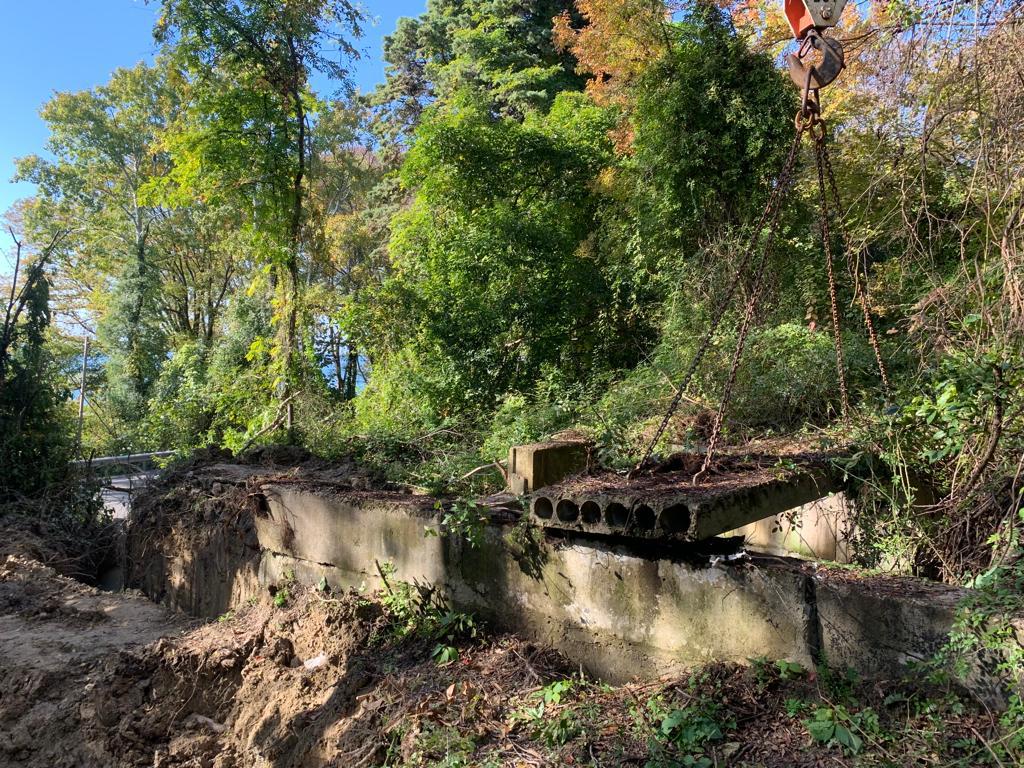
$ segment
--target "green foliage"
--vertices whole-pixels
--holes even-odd
[[[164,365],[159,378],[153,388],[153,397],[149,402],[145,429],[154,444],[162,446],[174,446],[186,448],[200,447],[208,436],[213,411],[208,380],[208,364],[209,348],[203,342],[187,342],[178,348]]]
[[[807,425],[825,425],[837,414],[839,392],[831,335],[793,322],[754,330],[748,343],[748,352],[741,365],[727,416],[727,432],[741,439],[752,434],[796,432]],[[646,425],[662,417],[675,381],[679,380],[695,353],[701,329],[670,312],[665,321],[662,340],[649,363],[642,364],[608,387],[606,392],[582,418],[597,439],[601,459],[614,465],[629,466],[643,442]],[[717,337],[689,391],[690,406],[683,408],[680,432],[667,436],[679,442],[699,443],[707,426],[696,419],[703,409],[717,407],[735,342],[734,332],[726,329]],[[872,357],[865,342],[847,335],[847,377],[854,388],[869,381]]]
[[[696,7],[684,21],[671,28],[672,43],[667,54],[648,68],[637,87],[633,118],[639,226],[645,248],[653,250],[665,277],[670,277],[669,263],[692,252],[694,245],[717,224],[743,222],[762,206],[768,182],[778,171],[791,131],[791,118],[796,106],[793,89],[779,74],[768,57],[752,53],[719,10],[709,5]]]
[[[816,671],[818,683],[821,688],[831,700],[849,704],[855,705],[854,693],[860,678],[857,672],[850,667],[833,667],[826,664],[819,664]]]
[[[25,275],[21,283],[11,288],[0,328],[0,502],[42,492],[51,484],[65,479],[72,450],[69,421],[62,406],[69,393],[61,386],[60,371],[46,346],[51,320],[49,302],[48,253],[37,255],[30,264],[20,264]],[[15,260],[19,263],[23,256],[19,247]]]
[[[417,638],[432,643],[431,657],[441,666],[459,660],[458,644],[469,641],[477,637],[479,626],[471,615],[452,610],[446,601],[431,588],[394,579],[395,569],[390,562],[377,565],[385,588],[380,598],[390,620],[386,636],[378,639],[383,640],[388,637],[398,640]]]
[[[103,349],[107,351],[105,370],[107,381],[106,398],[117,417],[122,423],[133,424],[141,420],[153,395],[153,388],[160,374],[166,342],[163,332],[157,324],[157,302],[159,287],[155,270],[141,253],[139,257],[129,262],[125,267],[110,297],[110,303],[98,326],[98,337]],[[158,447],[149,445],[143,440],[129,443],[127,447]]]
[[[42,115],[51,132],[47,147],[53,159],[27,157],[18,161],[19,177],[37,183],[41,194],[29,211],[28,223],[37,242],[51,238],[54,232],[67,230],[56,256],[62,268],[62,288],[71,299],[92,305],[98,315],[97,331],[105,360],[106,404],[122,438],[120,448],[145,447],[131,431],[143,415],[165,354],[164,333],[160,323],[158,269],[151,244],[160,225],[158,209],[146,199],[146,189],[168,173],[168,157],[158,147],[158,136],[178,112],[178,94],[170,87],[166,61],[115,71],[107,85],[76,93],[58,93],[43,107]],[[96,297],[103,284],[112,286],[108,296]]]
[[[493,413],[480,450],[481,456],[494,461],[503,461],[507,458],[509,447],[541,441],[577,422],[588,402],[594,399],[594,390],[600,385],[567,382],[554,370],[541,377],[531,392],[506,395]]]
[[[415,748],[407,761],[401,765],[418,766],[431,766],[431,768],[469,768],[475,764],[472,760],[476,745],[474,739],[469,735],[460,732],[455,728],[427,722],[416,740]]]
[[[838,705],[834,707],[818,708],[811,719],[803,721],[813,739],[829,746],[838,746],[848,753],[854,755],[858,754],[864,748],[864,738],[879,735],[879,722],[877,714],[869,707],[851,714],[845,707]]]
[[[578,95],[562,94],[546,117],[527,121],[497,120],[474,108],[450,117],[438,112],[421,125],[403,168],[403,180],[417,192],[411,209],[397,218],[391,244],[396,270],[383,293],[402,308],[404,339],[413,340],[416,358],[431,360],[432,375],[426,395],[433,410],[443,412],[490,405],[502,394],[531,388],[544,366],[559,365],[572,377],[594,368],[599,359],[615,359],[613,340],[592,333],[605,312],[610,290],[602,271],[589,266],[596,255],[585,246],[597,202],[590,185],[611,152],[607,139],[599,138],[611,125],[609,113],[585,104]],[[376,356],[393,359],[397,350],[380,349]]]
[[[682,766],[698,768],[710,768],[714,762],[705,754],[713,744],[722,740],[726,731],[735,725],[722,720],[718,704],[704,697],[687,704],[683,707],[669,707],[661,697],[653,697],[646,702],[646,712],[638,713],[640,720],[649,731],[648,746],[651,756],[646,764],[647,768],[668,768],[672,766]]]
[[[749,351],[741,369],[731,412],[734,419],[747,427],[759,430],[792,431],[808,424],[825,424],[838,413],[839,405],[838,375],[835,371],[835,353],[831,334],[826,330],[816,330],[794,323],[785,323],[755,332],[749,344]],[[872,362],[867,344],[859,335],[843,334],[848,379],[854,392],[869,379]],[[715,391],[715,387],[706,385],[709,397]]]
[[[384,39],[386,79],[371,99],[379,108],[383,134],[391,141],[407,138],[414,132],[428,104],[435,103],[452,110],[467,102],[484,105],[489,113],[519,119],[534,111],[545,111],[560,92],[582,89],[583,81],[576,73],[574,60],[556,50],[552,38],[552,20],[564,11],[574,12],[574,3],[563,0],[490,0],[474,3],[457,0],[450,2],[432,2],[420,17],[400,19],[396,30]]]
[[[934,678],[942,682],[950,672],[962,681],[975,674],[979,666],[999,675],[1004,682],[1004,691],[1008,705],[999,722],[1006,736],[990,748],[998,759],[1018,762],[1024,758],[1024,712],[1020,692],[1024,683],[1024,647],[1018,626],[1024,613],[1024,562],[1017,561],[1011,564],[997,566],[973,581],[974,588],[958,606],[954,625],[947,643],[928,664]]]
[[[304,258],[317,244],[310,238],[308,179],[314,147],[309,123],[320,107],[309,91],[309,76],[318,72],[348,84],[346,60],[358,56],[351,39],[359,36],[362,11],[346,0],[326,0],[289,4],[255,0],[226,4],[211,4],[195,0],[164,0],[156,34],[187,83],[190,107],[164,138],[175,164],[158,193],[173,206],[210,201],[247,212],[245,226],[256,262],[267,269],[256,277],[273,276],[269,281],[254,281],[272,301],[275,338],[267,347],[270,387],[285,409],[289,439],[293,439],[294,394],[303,377],[304,347],[300,342],[300,319],[304,306]],[[337,59],[327,53],[325,45],[337,52]]]
[[[781,659],[776,661],[776,666],[778,670],[780,679],[785,680],[799,679],[805,675],[806,671],[803,666],[798,663]]]
[[[451,535],[463,540],[473,549],[479,548],[483,541],[487,524],[490,519],[485,507],[478,504],[473,500],[458,499],[446,509],[441,501],[435,502],[435,510],[441,514],[441,532],[446,535]],[[435,536],[439,535],[438,531],[428,528],[426,534]]]
[[[788,698],[785,703],[785,709],[788,716],[792,718],[798,717],[806,713],[810,707],[809,703],[801,699],[793,698]]]
[[[281,588],[278,588],[273,597],[273,604],[280,609],[287,607],[290,599],[290,591],[286,586]]]
[[[278,609],[283,609],[288,606],[292,596],[291,592],[295,583],[295,573],[290,569],[284,572],[281,579],[272,589],[272,602]]]
[[[581,725],[574,711],[570,708],[561,706],[564,698],[574,691],[580,683],[575,680],[555,680],[529,696],[536,704],[524,706],[512,712],[510,719],[511,725],[524,724],[527,728],[531,737],[551,748],[563,746],[574,739],[582,733]]]

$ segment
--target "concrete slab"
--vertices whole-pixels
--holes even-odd
[[[610,473],[575,478],[540,490],[532,495],[530,510],[535,522],[544,527],[588,533],[660,540],[700,541],[788,511],[816,501],[840,489],[833,473],[824,461],[797,466],[781,463],[777,457],[761,457],[752,461],[737,462],[695,485],[693,469],[683,469],[646,475],[636,478]]]

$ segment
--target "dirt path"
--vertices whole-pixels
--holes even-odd
[[[142,596],[105,593],[59,575],[53,570],[25,557],[9,556],[0,561],[0,765],[76,766],[105,764],[102,742],[85,738],[79,728],[97,715],[88,701],[107,664],[120,654],[136,652],[162,638],[180,634],[195,624],[172,614]]]

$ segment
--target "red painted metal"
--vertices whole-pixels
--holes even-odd
[[[797,40],[802,40],[808,31],[815,27],[814,19],[807,8],[803,0],[784,0],[784,11],[788,21]]]

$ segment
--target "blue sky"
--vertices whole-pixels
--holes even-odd
[[[56,91],[80,90],[103,84],[114,69],[151,59],[155,51],[151,31],[158,4],[132,0],[0,0],[0,102],[5,106],[0,121],[0,214],[16,200],[34,193],[31,185],[10,183],[16,157],[42,152],[47,136],[46,126],[37,115],[42,104]],[[398,17],[419,15],[425,10],[426,0],[362,0],[362,5],[378,23],[369,27],[360,45],[367,53],[354,74],[358,86],[366,92],[383,79],[382,38],[393,30]]]

